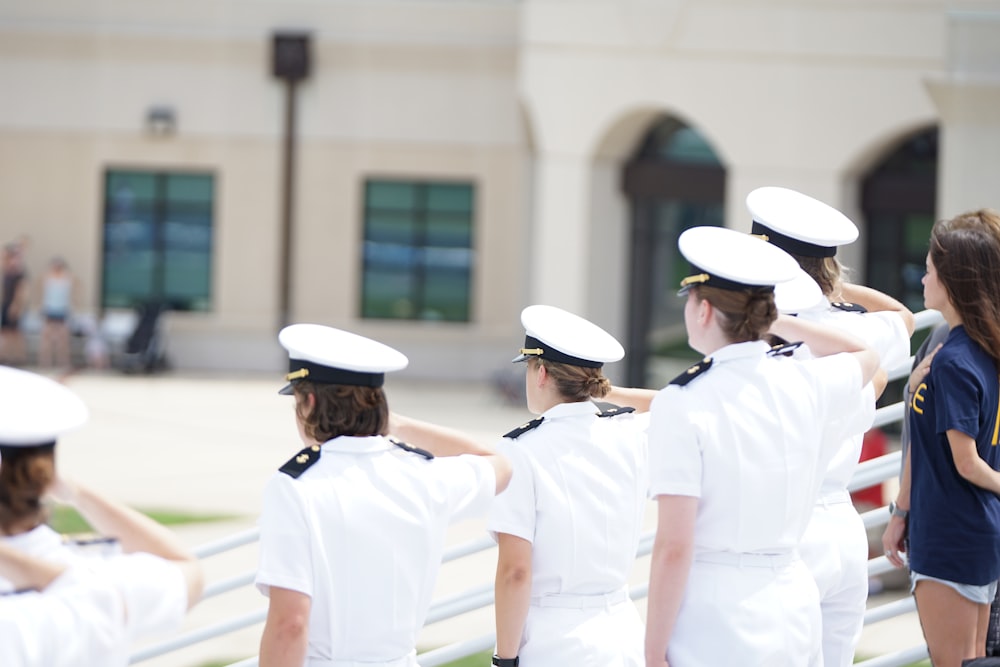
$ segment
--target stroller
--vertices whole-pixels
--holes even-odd
[[[148,373],[166,369],[168,365],[165,350],[165,344],[161,321],[161,315],[168,309],[164,302],[147,302],[136,307],[137,317],[135,326],[125,343],[117,365],[125,373],[143,372]]]

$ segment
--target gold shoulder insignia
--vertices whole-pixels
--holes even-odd
[[[544,421],[544,417],[538,417],[510,431],[502,436],[505,438],[516,439],[522,435],[536,428]]]
[[[706,357],[701,361],[693,365],[677,376],[668,383],[671,385],[680,386],[684,386],[697,377],[709,370],[713,363],[712,357]]]
[[[319,445],[313,445],[303,449],[279,468],[279,471],[297,479],[301,475],[314,464],[319,461],[321,453],[321,449]]]

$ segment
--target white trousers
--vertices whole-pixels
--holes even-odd
[[[521,667],[549,667],[559,665],[578,667],[644,667],[644,626],[632,601],[626,598],[600,606],[562,607],[550,599],[551,606],[543,606],[533,603],[528,612],[519,653]]]
[[[848,667],[853,664],[855,649],[861,635],[868,591],[868,540],[863,521],[849,500],[816,505],[799,549],[803,560],[813,576],[819,592],[822,621],[822,647],[825,667]]]
[[[698,561],[695,557],[667,655],[671,667],[696,667],[738,665],[742,667],[816,667],[821,665],[819,600],[815,584],[804,564],[797,557],[782,565],[763,566],[750,559],[744,565]]]

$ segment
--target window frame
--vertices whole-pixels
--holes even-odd
[[[369,175],[361,179],[360,280],[356,313],[360,319],[370,321],[401,322],[434,322],[450,324],[468,324],[474,321],[474,291],[476,278],[477,204],[479,185],[474,179],[408,177]],[[378,241],[371,238],[373,219],[379,215],[390,217],[396,215],[408,219],[411,236],[408,243],[397,243],[397,251],[409,254],[410,258],[400,273],[400,279],[408,283],[409,289],[405,296],[410,312],[396,315],[384,311],[380,313],[370,280],[377,268],[370,255]],[[462,274],[464,299],[459,318],[447,316],[448,304],[433,301],[427,285],[432,282],[435,273],[448,273],[448,264],[434,264],[427,260],[429,254],[445,254],[453,250],[459,250],[465,253],[464,267],[454,270]],[[464,225],[461,233],[467,240],[466,245],[434,245],[431,236],[433,220],[436,216],[453,217]],[[413,203],[409,207],[399,208],[373,205],[371,189],[381,185],[413,188]],[[430,203],[434,187],[456,187],[465,189],[468,202],[467,209],[433,208]],[[426,316],[433,312],[446,314],[439,317]]]

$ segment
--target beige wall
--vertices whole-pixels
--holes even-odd
[[[270,74],[270,33],[277,28],[305,28],[314,34],[313,75],[299,86],[296,215],[292,277],[292,320],[325,322],[377,337],[404,350],[411,358],[410,374],[478,378],[509,358],[521,335],[517,318],[525,289],[516,265],[524,247],[528,139],[516,93],[516,6],[506,2],[389,2],[321,3],[267,2],[236,6],[227,2],[158,3],[119,0],[85,8],[74,2],[43,1],[32,3],[0,2],[0,88],[9,102],[0,106],[0,238],[7,240],[27,231],[32,237],[32,273],[39,273],[48,254],[63,252],[83,280],[82,308],[95,311],[100,301],[102,177],[106,168],[210,170],[216,177],[212,313],[170,313],[168,344],[174,362],[180,367],[275,368],[283,363],[275,341],[279,282],[280,163],[284,89]],[[467,325],[359,320],[361,195],[365,177],[467,180],[477,184],[473,321]],[[145,132],[144,115],[153,104],[175,109],[178,129],[173,137],[152,137]]]

